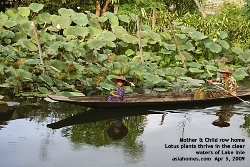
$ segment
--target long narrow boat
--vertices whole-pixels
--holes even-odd
[[[227,105],[240,103],[241,101],[235,97],[215,98],[209,98],[198,100],[194,100],[194,93],[190,92],[171,92],[167,93],[143,94],[131,94],[125,95],[125,102],[107,102],[107,96],[102,96],[98,95],[92,96],[75,96],[69,97],[53,95],[49,95],[48,97],[56,101],[70,103],[84,106],[94,108],[105,109],[128,108],[133,108],[140,107],[138,108],[157,109],[179,109],[202,108],[216,106]],[[250,89],[243,90],[237,90],[237,96],[244,100],[250,100]]]

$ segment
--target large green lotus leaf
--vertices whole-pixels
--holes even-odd
[[[27,59],[26,61],[25,59],[25,64],[34,65],[41,64],[40,60],[38,59]]]
[[[18,10],[17,8],[19,15],[20,15],[24,17],[28,17],[30,14],[30,9],[27,7],[18,7]]]
[[[57,86],[62,87],[64,85],[62,80],[57,79],[53,79],[54,82]]]
[[[15,21],[5,21],[1,23],[6,27],[9,28],[13,27],[17,25],[17,22]]]
[[[161,32],[160,35],[166,40],[171,40],[172,38],[170,34],[168,32],[164,31],[165,32]]]
[[[163,80],[155,85],[160,86],[162,86],[167,87],[171,85],[171,83],[166,80]]]
[[[221,40],[217,39],[216,42],[218,42],[223,48],[228,49],[230,48],[230,46],[225,40]]]
[[[167,50],[176,51],[176,45],[174,44],[163,43],[164,46]]]
[[[57,32],[59,31],[57,28],[50,26],[46,28],[45,31],[50,30],[48,31]]]
[[[112,41],[116,40],[116,37],[112,32],[108,31],[103,31],[102,35],[103,39],[110,40],[108,41]]]
[[[127,29],[125,29],[121,26],[116,26],[112,25],[111,27],[113,32],[116,36],[116,37],[121,39],[121,38],[124,34],[128,34],[129,33],[125,30]]]
[[[45,94],[49,93],[48,89],[46,87],[42,87],[38,86],[38,90],[42,93]]]
[[[93,80],[93,78],[86,78],[86,86],[92,86],[96,84]]]
[[[84,38],[88,35],[89,31],[90,30],[86,27],[82,27],[76,26],[74,27],[75,33],[76,34],[74,35],[81,36]]]
[[[46,83],[50,86],[54,85],[54,83],[51,77],[48,76],[44,74],[42,74],[39,76],[39,80],[40,79]]]
[[[218,33],[222,40],[223,39],[224,39],[228,37],[228,36],[227,32],[223,31],[219,31]]]
[[[47,24],[50,24],[51,22],[50,17],[52,16],[48,13],[42,13],[38,14],[38,16],[39,20]]]
[[[29,40],[27,39],[22,38],[18,40],[18,43],[22,45],[24,47],[30,50],[31,51],[37,51],[38,49],[38,47],[33,43]]]
[[[175,75],[173,76],[181,76],[186,74],[187,72],[187,70],[181,67],[175,67],[174,70]]]
[[[165,88],[153,88],[153,91],[162,92],[166,92],[168,90]]]
[[[249,50],[247,50],[245,51],[239,55],[239,58],[245,62],[246,63],[250,62],[250,54]]]
[[[114,17],[118,17],[113,13],[109,12],[106,12],[102,15],[108,17],[109,19]]]
[[[201,68],[202,65],[199,63],[194,62],[190,62],[185,65],[196,68]]]
[[[82,77],[82,72],[70,72],[69,75],[70,79],[77,80],[77,79],[81,79]]]
[[[0,21],[3,22],[8,20],[8,16],[6,15],[1,14],[0,17]]]
[[[208,37],[204,36],[204,34],[200,32],[196,31],[194,32],[189,32],[190,37],[193,39],[199,40],[203,40],[204,39]]]
[[[91,39],[87,41],[88,46],[92,49],[98,50],[105,46],[105,44],[103,40],[99,39]]]
[[[128,56],[134,55],[136,53],[131,49],[127,49],[129,50],[126,50],[125,54]]]
[[[191,27],[184,27],[180,30],[182,30],[182,32],[186,33],[193,32],[197,32],[195,28]]]
[[[217,71],[218,69],[216,66],[212,65],[207,65],[206,64],[205,69],[213,71]]]
[[[161,51],[161,53],[166,54],[171,54],[173,52],[166,49],[162,48]]]
[[[118,16],[119,20],[120,20],[124,22],[129,23],[131,20],[129,16],[125,15],[120,15]]]
[[[165,71],[162,69],[155,69],[154,72],[155,74],[163,77],[166,75]]]
[[[10,8],[6,10],[5,13],[5,15],[6,13],[8,17],[11,18],[15,18],[17,14],[17,11],[15,10],[12,9],[14,8]]]
[[[125,34],[121,36],[121,39],[125,42],[127,43],[138,44],[138,38],[136,38],[136,37],[129,34]]]
[[[159,75],[149,74],[147,73],[144,77],[146,81],[153,82],[151,83],[156,84],[162,81],[163,80],[162,77],[157,76]]]
[[[109,17],[109,21],[111,25],[115,25],[118,26],[119,25],[119,21],[117,16],[114,17],[110,18]]]
[[[152,31],[148,31],[149,36],[155,41],[160,41],[161,40],[161,36],[159,34]]]
[[[71,16],[75,13],[72,9],[60,8],[58,11],[58,13],[62,16]]]
[[[239,55],[243,53],[243,50],[241,48],[235,47],[230,48],[232,49],[232,51]]]
[[[197,68],[189,68],[189,71],[192,73],[203,73],[205,71]]]
[[[184,48],[189,51],[191,51],[195,50],[195,48],[191,42],[192,41],[188,41],[184,44]]]
[[[116,47],[116,45],[113,41],[107,40],[105,38],[104,42],[107,46],[115,48],[113,47]]]
[[[89,21],[86,14],[82,13],[74,13],[71,17],[72,21],[78,25],[82,26],[86,26],[87,25]]]
[[[141,29],[144,31],[148,31],[146,32],[152,31],[151,27],[148,25],[141,25]]]
[[[58,27],[56,26],[60,25],[61,29],[64,29],[70,26],[71,22],[71,21],[70,17],[65,15],[66,16],[59,16],[53,17],[52,21],[52,25],[55,27]]]
[[[32,73],[28,72],[29,71],[25,71],[22,69],[17,69],[16,71],[18,74],[20,76],[26,80],[31,80],[32,82]]]
[[[27,22],[26,22],[20,25],[21,32],[26,34],[31,37],[34,36],[34,32],[33,28],[32,23],[33,22],[29,21]]]
[[[100,17],[98,17],[99,22],[105,22],[108,18],[109,17],[102,16]]]
[[[222,51],[222,47],[216,43],[214,42],[209,42],[204,45],[209,49],[210,49],[211,52],[218,53]]]
[[[62,61],[56,60],[51,60],[50,62],[50,66],[54,67],[56,69],[60,72],[63,70],[63,66],[61,62]]]
[[[97,74],[100,73],[100,72],[97,66],[92,64],[93,63],[89,63],[88,66],[92,72]]]
[[[36,13],[37,13],[41,10],[42,10],[44,6],[45,5],[36,3],[32,3],[29,5],[29,9]]]
[[[113,90],[114,88],[114,86],[106,82],[100,82],[100,87],[107,90]]]
[[[64,36],[75,35],[75,31],[74,26],[71,26],[67,27],[65,30],[64,28],[63,34]]]
[[[14,38],[15,37],[15,33],[11,31],[7,30],[5,30],[3,29],[0,34],[1,39],[2,38],[6,37],[4,38]]]
[[[187,39],[187,36],[184,34],[175,34],[178,38],[183,40]]]
[[[188,61],[192,61],[193,60],[193,56],[189,53],[185,51],[181,51],[182,55],[183,55],[185,60]],[[180,60],[180,55],[179,58]]]
[[[247,74],[243,68],[238,68],[240,69],[236,69],[232,75],[237,81],[243,80],[246,76],[249,76],[249,74]]]
[[[17,23],[17,24],[21,24],[20,25],[25,23],[28,22],[29,22],[29,18],[28,17],[24,17],[19,15],[18,14],[15,20]]]

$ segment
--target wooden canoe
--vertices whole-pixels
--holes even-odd
[[[240,103],[241,101],[235,97],[219,98],[208,98],[200,100],[194,100],[194,93],[190,92],[171,92],[167,93],[143,94],[131,94],[125,95],[124,102],[107,102],[107,96],[96,95],[92,96],[74,96],[68,97],[64,96],[50,95],[48,97],[56,101],[70,103],[84,106],[94,108],[105,109],[128,108],[138,108],[136,107],[151,109],[179,109],[202,108],[216,106],[227,105]],[[250,100],[250,89],[243,90],[237,90],[237,96],[245,100]]]

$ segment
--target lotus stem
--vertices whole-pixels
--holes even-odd
[[[185,56],[183,56],[178,43],[174,32],[173,29],[171,22],[168,20],[168,22],[172,35],[174,39],[174,42],[176,46],[177,50],[179,54],[184,68],[187,70],[187,68],[185,64],[184,57]]]
[[[37,30],[36,24],[33,20],[32,25],[34,29],[34,34],[35,34],[38,47],[40,58],[41,63],[43,67],[43,71],[42,74],[45,74],[45,70],[44,63],[42,55],[42,51],[41,46],[39,39],[38,33]]]
[[[137,31],[139,43],[140,54],[141,60],[142,65],[144,62],[143,54],[142,45],[141,39],[140,26],[140,22],[139,17],[140,16],[136,15],[137,25],[137,30],[139,31]]]

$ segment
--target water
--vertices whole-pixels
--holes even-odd
[[[49,104],[44,103],[42,107],[38,107],[24,106],[12,111],[1,111],[0,120],[0,150],[1,154],[0,159],[0,167],[53,167],[57,166],[64,167],[100,166],[105,167],[116,166],[149,167],[154,166],[158,167],[165,166],[208,167],[215,165],[234,167],[238,165],[245,167],[249,166],[250,160],[250,116],[249,107],[243,104],[236,105],[232,108],[222,112],[220,106],[203,109],[185,110],[162,111],[158,114],[156,109],[150,113],[146,110],[128,110],[124,116],[125,111],[93,111],[84,107],[60,103]],[[108,133],[108,129],[113,126],[121,126],[125,126],[120,136],[112,134],[113,130]],[[243,148],[231,148],[235,145]],[[218,122],[219,117],[221,122],[220,127]],[[165,148],[167,147],[180,147],[178,148]],[[236,150],[241,153],[236,155]],[[195,161],[198,160],[205,160],[205,157],[207,161]],[[115,140],[116,137],[123,139]],[[3,116],[3,112],[8,113]],[[219,154],[215,153],[220,150]],[[237,141],[233,139],[241,139]],[[84,123],[87,121],[91,123]]]

